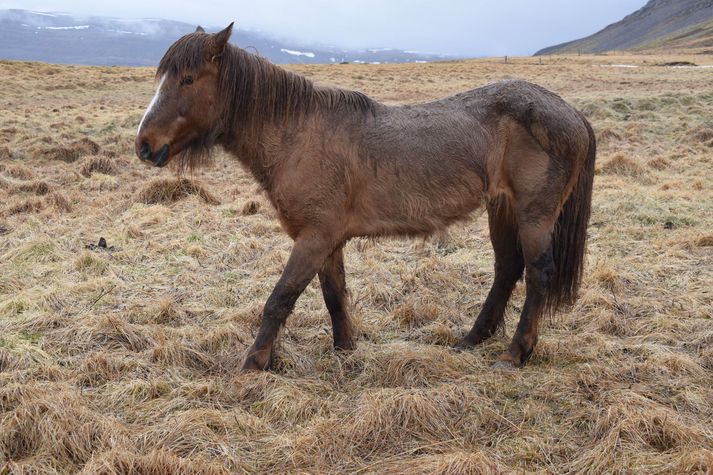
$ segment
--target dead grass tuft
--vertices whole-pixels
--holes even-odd
[[[705,235],[698,238],[695,242],[696,246],[701,247],[713,247],[713,234],[709,234],[711,235]]]
[[[713,128],[702,126],[694,128],[688,132],[687,136],[689,140],[689,143],[696,144],[702,144],[708,147],[713,147]]]
[[[160,341],[151,352],[150,360],[163,366],[172,367],[180,367],[203,371],[209,371],[213,367],[215,363],[208,354],[204,352],[193,343],[185,341]]]
[[[113,449],[98,456],[85,466],[81,473],[88,475],[123,475],[127,474],[184,475],[225,475],[229,472],[219,466],[204,460],[188,460],[175,455],[172,451],[164,450],[154,450],[146,454],[138,454],[122,449]]]
[[[10,165],[0,164],[0,172],[12,178],[22,180],[31,180],[34,176],[31,170],[25,166],[19,165]]]
[[[444,454],[420,456],[415,457],[410,456],[398,461],[381,464],[375,464],[370,467],[370,473],[426,475],[431,474],[454,475],[499,475],[507,472],[488,456],[481,452],[471,452],[459,451]]]
[[[45,200],[48,205],[51,206],[60,212],[68,213],[72,211],[72,206],[68,199],[62,194],[57,192],[53,192],[46,196]]]
[[[74,268],[79,271],[91,272],[98,275],[102,274],[107,269],[107,263],[101,258],[90,252],[83,252],[80,256],[75,259]]]
[[[45,181],[38,181],[40,180],[27,183],[23,183],[16,186],[15,189],[18,191],[28,193],[32,193],[39,196],[47,195],[50,192],[51,188]]]
[[[44,209],[45,203],[42,199],[33,198],[29,199],[24,199],[11,201],[8,205],[4,213],[9,216],[24,213],[30,213],[37,212]]]
[[[260,209],[260,203],[256,201],[252,200],[251,200],[247,202],[243,205],[242,211],[241,211],[243,215],[253,215],[257,214]]]
[[[220,204],[220,201],[209,192],[197,181],[185,178],[166,178],[164,179],[155,179],[143,188],[139,194],[138,201],[145,204],[170,204],[191,195],[199,196],[204,201],[208,204],[215,205]]]
[[[254,436],[253,428],[242,423],[246,420],[245,415],[237,412],[232,414],[224,414],[220,411],[212,409],[189,409],[174,412],[169,419],[163,421],[144,433],[138,444],[146,451],[158,449],[168,450],[183,457],[210,455],[221,452],[221,441],[232,431],[241,431],[243,436]],[[241,450],[238,446],[233,450]],[[255,419],[247,416],[248,420]]]
[[[115,160],[105,156],[93,156],[87,158],[81,167],[81,174],[86,177],[90,176],[95,172],[97,172],[106,175],[117,175],[117,169],[115,164]]]
[[[623,153],[619,152],[611,156],[601,164],[601,172],[608,174],[612,174],[630,177],[639,177],[645,174],[644,168],[636,161]]]
[[[157,306],[153,311],[151,320],[158,324],[177,324],[180,320],[180,311],[174,300],[170,297],[163,297],[158,302]]]
[[[475,424],[478,416],[470,411],[481,411],[487,404],[468,391],[452,385],[445,385],[433,390],[381,389],[366,391],[355,401],[350,412],[316,425],[312,440],[304,442],[308,452],[319,453],[329,458],[339,458],[341,453],[359,457],[370,453],[389,454],[416,449],[420,446],[427,446],[437,440],[449,440],[464,436],[465,424]]]
[[[453,378],[457,378],[467,367],[461,360],[456,357],[450,348],[434,347],[428,346],[414,347],[413,343],[402,343],[381,351],[374,351],[366,344],[343,362],[344,369],[348,370],[348,377],[357,380],[364,386],[409,388],[434,386]]]
[[[112,381],[121,379],[128,373],[137,368],[137,363],[133,360],[129,358],[120,356],[110,352],[101,351],[90,354],[85,358],[77,374],[77,378],[79,386],[100,386]]]
[[[42,454],[50,455],[58,463],[67,469],[71,468],[76,471],[92,458],[94,453],[108,450],[123,439],[120,422],[99,415],[78,403],[77,399],[70,394],[44,394],[36,398],[24,400],[13,412],[10,417],[5,416],[0,424],[0,453],[8,460],[18,460]],[[128,441],[124,441],[125,445],[130,445]]]
[[[613,130],[609,128],[605,128],[597,133],[597,142],[603,144],[621,140],[622,138],[620,134]]]
[[[660,171],[667,169],[670,165],[669,161],[663,157],[659,156],[648,161],[647,164],[650,168]]]
[[[326,415],[327,401],[319,395],[325,388],[324,384],[316,380],[311,379],[303,380],[296,384],[282,377],[268,373],[263,374],[244,374],[237,377],[234,381],[235,399],[248,408],[264,421],[285,426],[292,424],[304,424],[320,416]]]
[[[143,328],[138,325],[131,324],[115,315],[106,315],[104,316],[84,317],[73,325],[58,328],[50,334],[51,344],[77,351],[78,349],[93,350],[104,349],[108,350],[115,349],[119,350],[124,349],[136,352],[145,351],[153,342],[153,338],[145,332]],[[103,296],[105,291],[101,290],[98,295]],[[89,303],[90,304],[98,297],[94,297]]]
[[[396,307],[393,312],[394,318],[402,325],[408,327],[417,327],[431,322],[437,319],[439,315],[439,307],[429,302],[421,303],[422,302],[414,303],[410,301]]]
[[[88,155],[95,155],[100,152],[101,148],[98,144],[87,137],[74,141],[67,145],[51,146],[44,148],[42,152],[45,157],[52,160],[58,160],[69,163],[73,163],[82,157]]]

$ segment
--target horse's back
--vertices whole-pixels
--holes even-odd
[[[473,116],[483,124],[499,124],[504,120],[511,120],[528,131],[547,154],[563,158],[569,158],[586,152],[586,145],[588,141],[588,130],[581,114],[560,96],[539,85],[522,80],[505,80],[464,93],[459,99]]]

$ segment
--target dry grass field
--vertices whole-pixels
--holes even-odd
[[[710,69],[665,67],[661,64],[680,60],[713,65],[713,56],[585,56],[478,60],[432,64],[293,66],[318,82],[358,89],[388,104],[426,101],[505,78],[527,78],[555,91],[586,112],[598,132],[599,150],[586,275],[579,302],[546,322],[530,365],[517,372],[489,368],[508,343],[525,294],[520,283],[510,304],[505,331],[471,352],[458,353],[449,347],[470,328],[491,284],[493,260],[484,216],[430,240],[354,240],[346,246],[347,279],[359,332],[359,349],[346,354],[332,351],[329,318],[316,280],[302,296],[282,336],[274,370],[263,373],[239,374],[243,356],[256,331],[262,306],[286,261],[291,246],[265,197],[235,160],[218,154],[214,166],[179,179],[173,172],[146,167],[133,154],[133,134],[154,90],[152,69],[95,68],[0,62],[0,473],[465,473],[713,473],[713,92]],[[90,246],[104,236],[108,247]]]

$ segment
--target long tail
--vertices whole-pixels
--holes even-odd
[[[580,114],[589,134],[589,142],[588,153],[585,164],[581,171],[576,184],[572,192],[563,207],[553,234],[552,250],[556,272],[550,283],[546,304],[549,311],[554,312],[561,304],[572,304],[576,300],[583,274],[587,235],[587,229],[590,216],[594,173],[596,154],[596,137],[591,125],[585,117]]]

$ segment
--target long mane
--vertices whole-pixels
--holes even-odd
[[[216,124],[215,131],[198,147],[187,151],[187,155],[191,155],[213,145],[220,138],[239,133],[242,140],[257,142],[266,124],[281,126],[299,120],[316,111],[336,113],[343,112],[367,115],[373,113],[376,102],[360,92],[328,87],[315,86],[312,81],[300,74],[278,67],[263,57],[248,52],[229,43],[219,57],[219,95],[223,110],[220,123]],[[181,75],[200,70],[209,57],[211,35],[204,33],[192,33],[182,37],[169,48],[161,60],[157,72],[157,78],[165,75]],[[196,157],[181,157],[191,166],[197,164]]]

